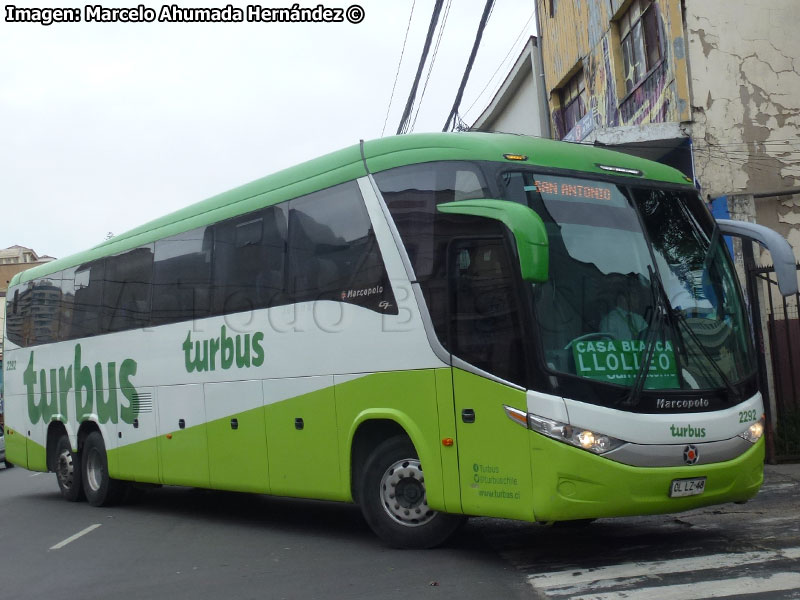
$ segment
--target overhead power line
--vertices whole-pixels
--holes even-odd
[[[395,79],[393,85],[382,131],[381,136],[384,134],[388,120],[388,118],[392,103],[404,54],[408,36],[413,16],[416,0],[413,1],[412,6],[406,31],[396,73]]]
[[[535,13],[531,12],[529,17],[517,36],[506,54],[481,91],[464,113],[465,118],[480,99],[492,83],[499,72],[515,48],[517,48],[518,43],[528,30]]]
[[[484,9],[469,59],[452,108],[442,131],[449,131],[452,123],[454,123],[458,114],[458,111],[465,87],[471,71],[483,33],[495,0],[487,0]]]
[[[423,68],[426,61],[441,10],[445,0],[436,0],[430,24],[416,74],[400,123],[398,127],[397,134],[401,134],[406,132],[417,91]]]
[[[441,24],[428,68],[426,77],[413,119],[410,125],[410,131],[413,131],[416,124],[417,119],[427,88],[436,60],[443,35],[447,22],[452,0],[447,0],[447,4],[444,9],[444,13],[441,20]]]

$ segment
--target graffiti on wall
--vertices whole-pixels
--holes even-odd
[[[589,123],[582,120],[570,131],[564,131],[561,109],[553,110],[551,114],[557,138],[572,141],[580,141],[595,129],[637,125],[682,120],[679,111],[674,68],[670,45],[664,42],[674,36],[668,35],[672,28],[664,22],[664,15],[656,4],[653,9],[657,9],[662,58],[629,94],[618,93],[613,54],[620,48],[611,48],[609,31],[583,60],[585,76],[587,100],[586,104]],[[681,29],[676,29],[677,34],[681,35]]]

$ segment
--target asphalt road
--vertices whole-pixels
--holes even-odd
[[[580,600],[650,600],[708,598],[800,599],[800,465],[766,466],[764,485],[757,496],[745,504],[725,504],[673,515],[599,520],[588,526],[538,528],[534,525],[505,521],[493,521],[483,532],[491,546],[526,576],[533,594],[529,597]]]
[[[32,599],[187,598],[198,599],[368,599],[449,598],[453,599],[528,598],[531,593],[523,575],[501,557],[468,524],[447,547],[425,552],[392,550],[382,545],[367,527],[357,507],[341,504],[176,488],[152,489],[138,503],[108,508],[94,508],[84,503],[69,503],[61,499],[54,474],[35,474],[19,468],[0,469],[0,598]],[[54,550],[70,537],[97,525],[82,536]]]
[[[768,467],[766,486],[756,499],[744,505],[726,505],[675,515],[599,521],[585,527],[554,527],[489,519],[472,519],[446,547],[429,551],[402,551],[386,548],[368,529],[356,507],[339,504],[177,488],[154,489],[136,503],[110,508],[93,508],[84,503],[67,503],[60,498],[54,475],[0,468],[0,598],[135,598],[384,599],[433,598],[464,599],[571,598],[613,600],[620,598],[800,598],[800,466],[782,468]]]

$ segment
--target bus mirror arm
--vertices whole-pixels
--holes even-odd
[[[549,254],[549,246],[546,229],[540,216],[528,206],[504,200],[490,199],[473,199],[439,204],[437,210],[444,213],[470,215],[499,220],[510,230],[514,237],[519,258],[522,280],[540,283],[548,280]]]
[[[722,234],[746,238],[756,241],[768,249],[772,257],[780,291],[783,296],[795,295],[798,291],[796,260],[791,246],[785,238],[775,231],[764,226],[752,223],[733,220],[721,219],[716,221]]]

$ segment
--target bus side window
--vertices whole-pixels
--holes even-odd
[[[451,292],[450,329],[450,350],[457,356],[479,368],[514,383],[526,386],[524,349],[521,318],[517,293],[515,289],[513,265],[502,238],[488,239],[464,239],[454,241],[450,247],[448,268]]]
[[[153,266],[153,243],[105,259],[105,281],[103,289],[103,315],[101,332],[123,331],[146,326],[150,319]]]
[[[7,312],[6,321],[7,338],[16,345],[23,347],[27,345],[26,325],[30,312],[30,306],[32,295],[32,290],[28,290],[18,287],[14,290],[13,301]]]
[[[289,221],[289,292],[294,302],[314,300],[332,300],[356,304],[387,314],[397,314],[397,307],[375,236],[358,187],[353,181],[291,201]]]
[[[104,278],[104,258],[74,268],[65,270],[62,279],[62,290],[63,296],[62,315],[66,317],[65,313],[72,313],[69,318],[61,318],[60,333],[60,339],[72,339],[96,335],[100,333],[100,328]]]
[[[155,242],[152,310],[151,315],[151,324],[156,325],[190,320],[207,316],[209,312],[209,298],[211,287],[212,229],[208,227],[202,227],[168,237]]]
[[[52,343],[58,341],[61,297],[61,273],[59,272],[35,281],[32,292],[33,300],[31,312],[32,326],[29,343],[36,344]]]
[[[286,239],[286,205],[277,205],[224,221],[214,226],[213,290],[212,313],[225,314],[269,307],[285,303],[284,286],[284,267]]]

